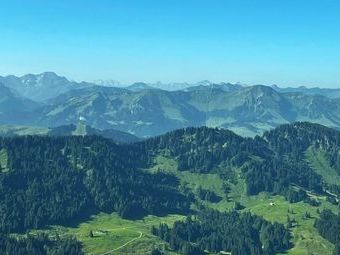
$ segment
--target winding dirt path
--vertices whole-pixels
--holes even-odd
[[[139,239],[143,236],[143,233],[140,231],[137,232],[140,234],[138,237],[134,238],[122,245],[114,249],[113,249],[99,255],[107,255],[112,253],[116,251],[121,249],[122,248],[135,241]]]

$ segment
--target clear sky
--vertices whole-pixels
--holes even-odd
[[[207,79],[213,81],[239,82],[249,84],[277,84],[283,86],[301,86],[340,87],[340,0],[333,0],[168,0],[21,0],[0,0],[0,75],[34,73],[52,71],[78,81],[82,80],[111,79],[127,83],[136,81],[157,82],[193,82]]]

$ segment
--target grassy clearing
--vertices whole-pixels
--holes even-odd
[[[243,199],[242,204],[248,207],[244,210],[249,210],[253,213],[259,215],[272,222],[274,221],[285,224],[287,223],[287,215],[292,219],[296,219],[297,225],[291,228],[293,239],[294,247],[288,251],[288,254],[296,255],[301,254],[320,254],[331,255],[334,247],[331,243],[326,240],[319,235],[313,225],[316,217],[318,217],[317,208],[321,210],[325,208],[336,210],[336,208],[330,204],[324,201],[322,203],[320,207],[313,207],[308,204],[302,202],[291,204],[285,200],[282,196],[269,196],[265,193],[256,196]],[[309,212],[312,218],[305,219],[305,212]],[[293,213],[288,213],[288,210],[293,211]]]
[[[176,215],[169,215],[164,217],[148,216],[141,220],[124,220],[115,213],[109,214],[101,213],[92,217],[88,221],[80,223],[80,224],[74,227],[53,226],[48,232],[51,236],[57,234],[61,236],[70,235],[74,236],[83,243],[85,253],[88,254],[98,255],[110,251],[115,255],[142,254],[149,254],[154,247],[167,247],[167,245],[157,237],[151,235],[150,231],[152,226],[157,226],[161,223],[166,223],[171,225],[178,220],[183,220],[186,216]],[[89,237],[92,230],[93,237]]]
[[[85,123],[84,123],[80,121],[79,122],[76,127],[76,128],[72,133],[72,135],[85,136],[87,134],[86,127]]]
[[[217,174],[203,174],[193,173],[186,171],[177,171],[177,162],[174,160],[163,156],[159,156],[155,158],[155,165],[150,170],[153,172],[161,171],[175,174],[180,180],[182,184],[188,186],[190,189],[195,190],[199,187],[213,191],[217,194],[223,196],[223,192],[222,188],[223,182]]]
[[[292,240],[294,247],[286,253],[291,255],[314,254],[331,255],[335,246],[320,236],[317,231],[313,226],[316,217],[318,217],[317,208],[321,211],[326,208],[332,209],[335,212],[337,208],[324,200],[320,199],[322,203],[319,207],[313,207],[311,205],[301,202],[292,204],[287,201],[281,196],[271,196],[266,193],[262,193],[255,196],[243,196],[243,195],[236,197],[231,196],[231,201],[222,200],[219,204],[210,204],[211,207],[221,210],[228,210],[233,207],[233,201],[238,201],[246,208],[242,211],[249,211],[257,215],[263,216],[267,220],[273,222],[278,222],[283,224],[287,224],[287,216],[297,221],[297,225],[291,228]],[[305,219],[305,214],[306,212],[310,213],[311,218]],[[294,212],[288,214],[288,210]],[[241,188],[236,186],[235,188]]]

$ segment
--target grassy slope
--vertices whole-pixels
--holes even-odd
[[[271,196],[266,193],[262,193],[256,196],[245,196],[245,182],[240,179],[236,185],[230,184],[232,188],[229,197],[229,201],[225,198],[217,204],[201,201],[204,205],[223,211],[231,209],[235,201],[239,201],[242,205],[246,207],[244,210],[249,210],[254,213],[263,217],[267,220],[274,222],[274,221],[285,224],[287,223],[288,209],[293,210],[293,214],[289,213],[289,218],[297,220],[297,226],[291,228],[293,239],[294,247],[286,253],[292,255],[316,254],[331,255],[334,247],[331,243],[321,237],[313,226],[315,217],[318,217],[317,208],[302,202],[291,204],[285,200],[282,196]],[[150,170],[155,171],[161,170],[174,173],[180,178],[182,183],[186,182],[189,187],[194,191],[196,187],[201,186],[206,189],[213,191],[223,197],[222,180],[215,174],[198,174],[187,172],[178,172],[176,161],[159,156],[155,159],[156,165]],[[319,206],[319,210],[327,208],[337,211],[336,207],[325,201],[325,197],[317,197],[323,203]],[[304,219],[305,212],[310,212],[312,219]],[[275,203],[271,207],[270,203]]]
[[[163,222],[171,225],[174,221],[183,219],[183,216],[176,215],[172,215],[165,217],[160,217],[150,216],[146,217],[142,220],[133,221],[121,219],[117,214],[104,214],[102,213],[85,222],[74,228],[68,228],[66,233],[76,236],[84,245],[84,249],[87,254],[101,254],[107,251],[115,249],[123,245],[133,239],[136,239],[128,245],[114,252],[114,254],[146,254],[151,251],[152,247],[164,246],[165,244],[156,237],[152,236],[150,233],[151,226],[158,225]],[[90,230],[94,232],[94,237],[90,239],[89,234]]]
[[[325,152],[321,150],[317,150],[313,148],[309,148],[306,152],[305,155],[311,166],[318,174],[322,176],[325,181],[330,184],[335,184],[340,185],[340,177],[337,173],[336,170],[331,167],[326,159],[327,156]]]
[[[119,255],[135,255],[150,254],[153,248],[157,247],[165,249],[168,245],[157,237],[152,235],[150,232],[152,226],[157,226],[161,223],[165,223],[171,225],[176,221],[185,219],[185,216],[177,215],[169,215],[164,217],[148,216],[141,220],[135,220],[135,221],[123,219],[115,213],[109,214],[102,213],[92,216],[90,219],[74,226],[52,226],[47,229],[33,231],[30,233],[43,232],[47,233],[52,237],[58,235],[61,237],[70,235],[75,237],[82,243],[85,254],[97,255],[106,253],[112,251],[110,254]],[[93,233],[93,237],[88,236],[91,230]],[[169,253],[172,255],[177,255],[177,253]]]

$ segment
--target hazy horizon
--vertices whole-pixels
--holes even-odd
[[[271,86],[276,86],[280,88],[295,88],[304,87],[312,89],[313,88],[336,89],[339,87],[310,86],[303,85],[283,86],[279,84],[249,84],[240,82],[222,81],[215,81],[206,79],[194,81],[171,81],[167,82],[159,81],[149,81],[137,80],[130,83],[124,83],[118,80],[110,79],[85,80],[77,80],[62,74],[52,71],[43,71],[45,72],[35,73],[13,74],[1,74],[0,72],[0,77],[11,76],[22,77],[26,75],[40,75],[44,73],[54,73],[58,76],[63,77],[70,81],[73,81],[79,83],[84,82],[93,83],[97,85],[101,85],[108,86],[110,85],[118,87],[125,87],[130,86],[136,83],[144,83],[150,85],[161,84],[166,85],[177,84],[198,85],[205,82],[209,82],[213,84],[220,84],[224,83],[237,84],[243,86],[254,86],[258,85]],[[170,87],[164,87],[165,91]],[[162,88],[161,86],[156,88]],[[181,88],[176,88],[179,89]]]
[[[340,88],[339,72],[340,68],[340,3],[336,1],[255,1],[161,1],[157,2],[149,0],[137,1],[95,1],[45,1],[39,0],[25,1],[15,0],[0,3],[0,32],[2,36],[0,43],[0,56],[4,64],[0,65],[0,75],[22,75],[28,73],[40,73],[50,70],[75,81],[116,80],[124,84],[130,84],[137,81],[152,83],[159,81],[164,83],[175,82],[187,82],[192,83],[203,80],[249,84],[277,85],[281,87],[309,87]]]

